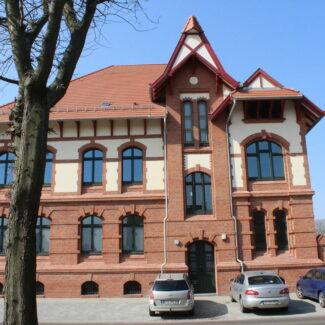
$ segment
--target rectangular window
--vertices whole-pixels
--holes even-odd
[[[193,130],[193,106],[191,102],[184,102],[183,105],[183,118],[184,138],[184,145],[189,146],[193,145],[194,143]]]
[[[257,120],[278,119],[282,119],[283,117],[283,111],[282,107],[283,107],[281,100],[265,100],[259,101],[255,100],[252,100],[244,102],[244,111],[245,119],[250,120]]]
[[[203,101],[200,101],[198,104],[199,120],[199,125],[200,145],[208,145],[208,128],[207,103]]]

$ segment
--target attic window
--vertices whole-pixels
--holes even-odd
[[[246,121],[265,120],[276,120],[283,119],[283,101],[279,100],[263,100],[259,101],[248,101],[244,102],[244,115]]]

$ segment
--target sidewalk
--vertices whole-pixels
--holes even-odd
[[[90,322],[95,323],[123,323],[127,324],[136,323],[153,323],[161,321],[172,323],[177,323],[177,321],[190,321],[194,323],[211,320],[253,320],[271,318],[280,319],[296,317],[300,318],[325,317],[325,309],[321,308],[317,302],[308,299],[302,300],[297,300],[296,296],[292,294],[292,300],[288,312],[274,311],[262,311],[252,312],[248,314],[242,314],[237,303],[231,303],[228,296],[196,296],[196,305],[195,315],[192,317],[184,315],[167,315],[152,317],[148,316],[148,309],[147,298],[110,298],[88,299],[53,299],[49,298],[43,299],[38,299],[38,308],[39,322],[44,323],[82,323],[86,324]],[[3,320],[3,310],[4,304],[0,302],[0,319]]]

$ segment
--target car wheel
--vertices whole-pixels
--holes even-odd
[[[240,309],[242,313],[248,313],[249,311],[249,309],[244,306],[243,303],[242,299],[241,297],[239,301],[240,307]]]
[[[155,316],[156,314],[153,310],[152,312],[149,308],[149,316]]]
[[[305,297],[303,294],[302,290],[300,286],[297,286],[296,290],[296,294],[299,299],[304,299]]]
[[[325,308],[325,294],[322,292],[320,292],[318,298],[319,303],[322,308]]]
[[[234,300],[232,293],[231,295],[231,291],[230,294],[229,294],[231,302],[235,302],[235,298]]]

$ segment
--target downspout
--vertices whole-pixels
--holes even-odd
[[[167,230],[168,210],[168,197],[167,176],[167,128],[166,126],[167,114],[165,114],[164,119],[163,137],[164,147],[164,176],[165,194],[164,192],[165,200],[165,215],[163,221],[163,232],[164,252],[164,261],[162,265],[161,266],[161,272],[162,274],[164,268],[167,263]]]
[[[240,265],[241,272],[245,271],[244,270],[244,263],[239,257],[238,233],[238,221],[235,215],[234,214],[233,202],[232,191],[232,180],[231,165],[231,161],[229,141],[229,124],[231,117],[232,114],[236,105],[236,99],[233,99],[233,104],[226,122],[226,129],[227,149],[228,163],[229,185],[229,190],[230,208],[231,216],[234,222],[235,237],[236,255],[236,260]]]

